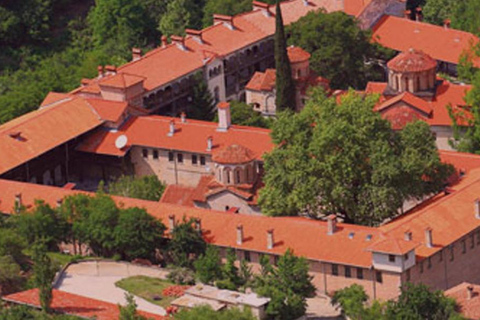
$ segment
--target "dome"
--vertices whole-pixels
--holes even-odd
[[[387,65],[389,69],[395,72],[418,72],[427,71],[436,68],[437,62],[432,58],[428,55],[420,51],[413,49],[401,53],[391,60],[389,61]]]
[[[224,164],[242,164],[250,162],[255,160],[255,156],[254,152],[247,148],[243,146],[235,144],[233,144],[221,149],[212,156],[212,160],[217,163]]]
[[[292,46],[291,46],[287,48],[287,52],[289,59],[291,63],[297,63],[307,61],[309,60],[311,55],[300,47]]]

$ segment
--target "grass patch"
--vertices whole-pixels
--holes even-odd
[[[152,303],[160,306],[164,308],[168,307],[172,301],[176,299],[175,297],[164,297],[161,292],[166,288],[175,284],[169,281],[160,279],[143,276],[135,276],[133,277],[125,278],[115,283],[116,286],[134,295],[142,298]],[[160,297],[160,300],[154,300],[155,297]]]

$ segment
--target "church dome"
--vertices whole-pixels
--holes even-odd
[[[311,55],[306,51],[299,47],[293,46],[291,46],[287,48],[287,52],[289,59],[292,64],[297,63],[304,62],[309,60]]]
[[[250,162],[255,160],[255,155],[253,151],[243,146],[235,144],[233,144],[221,149],[212,156],[212,160],[217,163],[224,164],[242,164]]]
[[[436,68],[437,64],[435,60],[428,55],[420,51],[413,49],[401,53],[391,60],[389,61],[387,65],[389,69],[395,72],[421,72],[430,70]]]

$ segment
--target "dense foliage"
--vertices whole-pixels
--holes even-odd
[[[436,319],[455,320],[464,319],[456,311],[455,301],[450,298],[445,297],[442,291],[433,291],[423,284],[416,285],[409,283],[402,287],[400,297],[395,301],[389,301],[383,304],[377,301],[367,304],[368,297],[361,286],[356,284],[338,291],[334,295],[332,304],[339,304],[342,308],[343,314],[354,320],[389,320],[393,319],[432,320]]]
[[[451,25],[453,28],[462,30],[479,35],[480,33],[480,22],[478,18],[478,12],[480,12],[480,0],[466,0],[462,1],[448,0],[428,0],[423,8],[423,12],[425,21],[435,24],[442,25],[446,19],[451,20]]]
[[[181,267],[186,267],[190,268],[193,266],[193,262],[201,255],[205,252],[207,246],[205,241],[200,233],[194,228],[195,218],[187,219],[184,217],[182,221],[176,224],[174,228],[171,232],[171,239],[168,245],[168,251],[175,265]]]
[[[351,87],[364,90],[367,81],[384,80],[385,70],[377,64],[383,64],[394,56],[392,52],[370,41],[370,32],[362,30],[358,27],[356,20],[342,12],[326,13],[320,10],[308,14],[289,26],[287,30],[289,44],[301,47],[312,55],[310,61],[310,67],[321,76],[330,80],[331,87],[345,89]]]
[[[315,90],[303,110],[299,113],[283,112],[273,126],[272,138],[277,147],[265,157],[265,186],[260,192],[259,200],[263,213],[270,215],[295,215],[307,213],[313,216],[335,214],[340,215],[348,222],[366,225],[374,225],[389,217],[394,216],[405,200],[413,198],[420,198],[443,189],[447,179],[453,171],[453,167],[441,163],[435,143],[435,139],[427,124],[419,121],[408,124],[401,132],[391,130],[390,123],[373,110],[377,98],[373,96],[364,97],[351,92],[341,98],[339,105],[335,98],[326,98],[321,90]]]
[[[253,106],[239,101],[234,100],[230,102],[231,118],[231,123],[237,125],[257,127],[264,128],[270,128],[275,119],[270,118],[266,118],[262,116],[260,112],[254,111]],[[215,115],[214,121],[218,123],[218,115]]]
[[[165,184],[160,181],[156,175],[152,175],[150,176],[135,177],[133,176],[122,176],[115,181],[109,184],[108,189],[109,194],[132,198],[154,201],[159,201],[165,189]]]

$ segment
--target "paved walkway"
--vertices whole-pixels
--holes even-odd
[[[115,282],[128,277],[140,275],[159,278],[165,278],[167,274],[166,270],[149,267],[145,267],[122,262],[96,261],[87,261],[75,264],[69,266],[57,284],[56,289],[116,304],[125,304],[125,291],[115,286]],[[166,314],[164,309],[141,298],[135,296],[135,301],[139,310],[161,315]]]
[[[341,315],[340,309],[338,309],[331,305],[331,301],[329,297],[321,295],[314,298],[307,299],[307,320],[331,320],[344,319]]]

